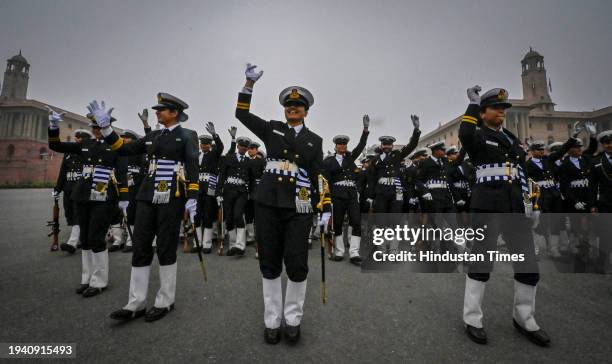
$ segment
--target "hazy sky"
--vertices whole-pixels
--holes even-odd
[[[86,105],[92,98],[103,99],[114,107],[119,126],[141,131],[137,113],[155,103],[155,95],[159,90],[176,94],[190,104],[188,127],[204,132],[204,121],[214,121],[224,140],[229,139],[226,130],[232,124],[239,126],[239,134],[252,136],[233,116],[237,94],[244,82],[244,65],[249,61],[258,64],[265,72],[255,89],[252,111],[267,119],[284,120],[277,94],[282,88],[295,84],[305,86],[314,93],[315,101],[306,124],[325,138],[325,148],[331,148],[331,138],[336,134],[348,134],[355,143],[361,129],[361,116],[367,112],[374,119],[369,142],[373,143],[382,134],[396,135],[399,143],[404,143],[412,131],[409,114],[421,115],[422,129],[426,132],[462,113],[466,105],[465,88],[477,83],[487,89],[501,85],[509,90],[511,98],[521,98],[520,60],[531,46],[545,56],[545,63],[553,88],[552,97],[559,110],[590,110],[612,104],[612,0],[576,1],[557,0],[543,1],[446,0],[432,1],[220,1],[0,0],[0,58],[7,59],[21,49],[31,65],[29,97],[84,114]]]

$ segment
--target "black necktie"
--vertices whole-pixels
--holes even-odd
[[[163,128],[161,135],[165,135],[169,134],[170,130],[166,128],[164,130]]]

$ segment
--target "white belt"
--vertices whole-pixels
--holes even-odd
[[[548,188],[555,187],[556,185],[554,181],[549,179],[548,180],[536,181],[535,183],[541,188]]]
[[[128,170],[130,173],[139,174],[140,172],[140,168],[132,167],[130,168],[128,168]]]
[[[479,179],[489,177],[500,177],[505,176],[514,179],[518,178],[518,169],[515,167],[505,167],[497,166],[495,167],[489,167],[476,170],[476,178]]]
[[[588,179],[582,179],[578,180],[574,180],[570,182],[570,187],[573,188],[582,188],[587,187],[589,186],[589,182]]]
[[[431,180],[426,183],[426,187],[430,189],[440,188],[444,188],[444,189],[448,188],[448,185],[446,181],[436,180]]]
[[[199,173],[199,180],[200,182],[204,182],[208,181],[211,177],[212,175],[209,173],[201,172],[203,173]]]
[[[91,176],[93,172],[93,167],[90,165],[84,165],[82,171],[82,175],[85,179],[86,178],[92,177]]]
[[[226,181],[226,182],[230,184],[237,185],[241,186],[246,184],[246,183],[243,179],[236,177],[228,177]]]
[[[356,185],[354,181],[350,180],[341,180],[343,181],[338,181],[334,183],[334,186],[340,186],[351,187],[355,187]]]
[[[67,171],[66,176],[67,181],[74,181],[78,180],[81,176],[81,173],[77,172],[68,172]]]
[[[393,177],[380,177],[378,181],[378,184],[387,185],[395,185],[395,178]]]
[[[469,188],[469,184],[465,181],[461,181],[459,182],[454,182],[453,185],[456,188],[463,189],[467,189]]]
[[[293,162],[286,160],[273,160],[267,159],[266,165],[265,172],[276,174],[290,175],[294,175],[298,173],[298,166]]]

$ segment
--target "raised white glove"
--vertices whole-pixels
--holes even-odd
[[[575,138],[582,132],[583,128],[581,124],[583,123],[580,121],[576,121],[573,125],[573,132],[572,137]]]
[[[524,203],[525,215],[526,217],[531,218],[533,214],[533,205],[530,201],[529,203]]]
[[[370,128],[369,127],[370,123],[369,114],[368,116],[367,114],[363,116],[363,125],[364,129]]]
[[[197,209],[197,200],[192,198],[191,198],[186,201],[185,205],[185,209],[189,214],[190,220],[193,224],[194,222]]]
[[[324,226],[326,229],[324,230],[327,230],[327,226],[328,226],[330,218],[331,218],[331,212],[323,212],[322,214],[321,212],[318,222],[318,226]]]
[[[430,194],[429,192],[425,194],[421,197],[425,200],[429,201],[433,200],[433,198],[431,194],[431,192]]]
[[[237,127],[233,126],[232,127],[231,126],[229,130],[228,128],[228,131],[233,141],[235,139],[237,130]]]
[[[113,107],[106,111],[106,106],[103,100],[100,104],[94,99],[87,107],[89,111],[92,115],[97,125],[101,128],[105,128],[110,126],[111,118],[111,114],[114,109]]]
[[[466,201],[462,200],[460,200],[456,202],[456,205],[459,206],[464,206],[466,203]]]
[[[138,115],[143,124],[148,124],[148,109],[144,108],[141,115],[140,112]]]
[[[212,122],[208,122],[205,127],[208,133],[212,136],[214,137],[216,135],[216,131],[213,123]]]
[[[413,123],[414,129],[418,130],[420,126],[420,121],[418,116],[416,115],[411,115],[412,125]]]
[[[127,215],[127,210],[129,205],[129,201],[119,201],[119,206],[121,209],[124,215]]]
[[[471,104],[480,104],[480,98],[479,93],[482,89],[480,86],[476,85],[474,87],[467,89],[467,95],[469,100]]]
[[[249,63],[248,62],[246,67],[245,74],[245,75],[247,79],[252,81],[255,82],[263,75],[263,70],[258,72],[255,71],[255,70],[257,66]]]
[[[52,129],[58,129],[59,127],[59,123],[63,120],[63,116],[67,113],[66,112],[58,113],[52,109],[48,106],[45,106],[49,114],[48,116],[49,124],[49,128]]]
[[[582,202],[578,202],[574,205],[575,209],[580,210],[584,210],[586,208],[586,204]]]
[[[221,196],[217,196],[216,198],[218,205],[221,205],[223,201],[223,197]]]
[[[597,133],[595,123],[590,121],[584,124],[585,129],[588,133],[590,135],[594,135]]]

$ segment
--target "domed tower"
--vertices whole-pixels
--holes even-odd
[[[26,99],[29,76],[29,69],[30,65],[22,55],[20,50],[19,54],[14,56],[7,60],[7,67],[4,74],[4,79],[1,92],[0,97],[10,99]]]
[[[522,74],[523,96],[524,100],[529,104],[544,110],[554,111],[554,104],[551,99],[549,92],[549,86],[547,79],[546,70],[544,66],[544,57],[530,47],[530,51],[525,56],[521,62],[522,66]]]

